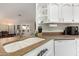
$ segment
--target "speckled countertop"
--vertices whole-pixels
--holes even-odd
[[[77,38],[78,39],[79,38],[79,35],[61,35],[61,34],[46,34],[44,33],[42,34],[41,38],[45,39],[45,40],[39,42],[19,50],[11,53],[6,53],[6,51],[3,49],[3,45],[7,44],[11,42],[11,43],[19,40],[18,39],[21,39],[22,40],[23,38],[30,38],[28,35],[27,37],[13,37],[8,39],[8,38],[6,38],[2,40],[0,42],[3,42],[0,44],[0,50],[1,52],[0,52],[0,55],[2,55],[2,56],[21,56],[44,44],[50,40],[52,39],[55,39],[56,40],[56,39],[64,39],[64,40],[75,40]],[[5,39],[7,40],[5,41]],[[40,36],[39,36],[40,37]],[[21,39],[22,38],[22,39]]]
[[[42,38],[49,39],[68,39],[66,40],[71,39],[76,39],[77,38],[78,40],[79,36],[79,35],[67,35],[59,34],[55,34],[51,33],[53,34],[49,33],[43,33],[42,36]]]
[[[79,35],[54,35],[50,36],[46,35],[48,36],[44,35],[43,34],[43,38],[48,39],[55,39],[55,40],[59,39],[63,39],[67,40],[70,39],[68,40],[73,39],[78,39],[79,37]]]

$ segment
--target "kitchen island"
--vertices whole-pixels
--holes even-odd
[[[7,53],[4,48],[3,46],[13,43],[20,41],[22,41],[26,39],[27,40],[28,38],[32,38],[30,37],[12,37],[8,38],[3,38],[0,42],[2,42],[1,45],[0,43],[1,47],[0,49],[4,51],[0,53],[0,55],[1,55],[5,56],[3,55],[10,56],[18,56],[23,55],[28,52],[43,44],[49,40],[43,40],[39,41],[39,40],[43,38],[38,39],[37,37],[38,40],[37,39],[38,42],[28,46],[26,45],[27,46],[23,48],[16,51]],[[25,42],[27,43],[29,41]],[[17,48],[16,46],[15,48]],[[24,38],[24,39],[23,40],[23,38]],[[19,41],[19,39],[20,39],[20,40]],[[30,39],[29,40],[30,42]],[[5,40],[6,40],[6,41],[5,42]],[[29,42],[29,44],[30,44],[30,43]],[[3,52],[4,52],[4,53],[3,54]]]
[[[37,48],[43,45],[48,42],[48,41],[53,40],[53,41],[56,41],[56,40],[64,40],[66,42],[65,40],[69,40],[71,42],[72,40],[78,40],[79,37],[79,35],[59,35],[59,34],[56,34],[55,35],[53,34],[51,35],[49,34],[48,35],[43,33],[42,37],[40,38],[40,36],[39,37],[40,39],[45,39],[40,41],[39,40],[37,40],[38,42],[33,44],[22,48],[23,48],[12,52],[8,52],[4,49],[4,46],[14,43],[16,42],[22,41],[26,39],[29,39],[29,38],[35,38],[30,36],[26,36],[26,37],[19,37],[19,36],[16,36],[16,37],[4,38],[0,40],[0,55],[3,55],[3,56],[22,56],[22,55],[26,54],[34,50]],[[53,48],[55,48],[55,44],[54,44],[54,47]],[[55,53],[55,50],[54,50],[54,53]],[[55,42],[52,42],[55,43]],[[37,38],[38,39],[38,38]],[[30,44],[30,43],[29,43]],[[53,46],[53,45],[52,45]],[[55,54],[54,55],[55,55]]]

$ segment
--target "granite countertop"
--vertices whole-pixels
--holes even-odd
[[[46,35],[48,36],[44,35],[42,37],[46,39],[68,39],[66,40],[71,39],[69,40],[79,38],[79,35],[51,35],[53,36]]]
[[[3,55],[3,56],[21,56],[29,52],[32,50],[44,44],[49,41],[49,40],[54,39],[56,40],[56,39],[64,39],[64,40],[75,40],[76,38],[79,38],[79,35],[62,35],[62,34],[49,34],[49,33],[44,33],[42,34],[41,38],[45,39],[46,40],[40,41],[41,42],[35,43],[35,44],[29,46],[14,52],[8,53],[3,48],[2,46],[6,44],[8,44],[19,40],[18,39],[22,40],[24,37],[14,37],[10,39],[7,39],[7,41],[0,44],[0,51],[2,51],[2,52],[0,52],[0,55]],[[2,41],[0,41],[1,42],[6,40],[3,39]],[[24,38],[31,38],[27,36],[27,37]],[[14,41],[13,39],[15,39]],[[12,41],[11,40],[12,39]],[[40,37],[40,36],[39,36]],[[6,38],[5,38],[6,39]]]
[[[61,33],[42,33],[42,38],[49,39],[68,39],[66,40],[71,39],[76,39],[77,38],[78,40],[79,36],[79,35],[65,35]],[[39,37],[40,37],[40,36],[39,35]]]

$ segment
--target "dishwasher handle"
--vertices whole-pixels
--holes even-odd
[[[43,56],[45,54],[43,53],[47,53],[45,52],[49,50],[47,48],[42,50],[36,55],[39,56]]]

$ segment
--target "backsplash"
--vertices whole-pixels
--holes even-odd
[[[49,24],[44,24],[42,25],[43,31],[44,32],[63,32],[65,28],[65,27],[70,26],[78,26],[79,28],[79,24],[55,24],[58,26],[54,27],[56,26],[52,27],[50,27]]]

